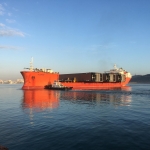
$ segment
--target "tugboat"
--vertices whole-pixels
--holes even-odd
[[[56,90],[70,90],[74,87],[69,87],[65,86],[58,81],[53,81],[55,82],[51,85],[47,85],[46,84],[45,89]]]

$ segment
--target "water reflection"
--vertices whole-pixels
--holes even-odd
[[[70,91],[62,93],[61,92],[60,99],[65,100],[70,100],[74,103],[81,103],[82,105],[82,102],[86,101],[98,104],[99,103],[105,103],[109,104],[112,103],[114,105],[118,106],[122,106],[124,105],[129,106],[131,102],[132,99],[131,94],[131,87],[127,86],[126,87],[120,88],[107,88],[95,91],[91,90],[91,91],[84,90],[86,91]]]
[[[24,109],[27,108],[31,109],[31,108],[35,110],[36,111],[42,111],[46,109],[53,109],[58,107],[59,105],[59,92],[54,91],[50,90],[46,90],[42,89],[44,90],[23,90],[23,105],[22,105]]]
[[[107,101],[107,104],[111,103],[118,106],[127,105],[129,106],[131,102],[131,87],[122,87],[124,88],[119,88],[111,89],[113,88],[99,90],[83,91],[73,91],[75,90],[67,91],[62,91],[48,90],[42,89],[44,90],[24,90],[23,93],[23,101],[22,105],[24,109],[28,109],[36,111],[42,111],[47,109],[51,109],[58,108],[59,104],[59,100],[61,100],[63,104],[64,99],[65,100],[67,100],[71,102],[78,103],[82,104],[82,102],[88,101],[88,103],[92,102],[91,104],[94,102],[96,104],[106,103]]]

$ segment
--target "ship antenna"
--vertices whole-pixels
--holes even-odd
[[[117,67],[115,63],[114,65],[114,69],[117,70],[119,69]]]
[[[30,63],[30,71],[33,71],[33,58],[32,56]]]

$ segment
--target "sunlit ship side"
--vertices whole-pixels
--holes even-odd
[[[59,73],[57,72],[53,72],[53,70],[49,69],[41,69],[33,68],[33,59],[30,63],[30,68],[24,68],[29,70],[27,71],[21,71],[21,73],[23,77],[24,81],[24,85],[23,85],[22,89],[43,89],[45,85],[49,85],[53,84],[54,81],[59,80]]]
[[[115,64],[114,67],[114,69],[107,71],[103,73],[91,72],[85,73],[65,74],[59,74],[58,72],[54,72],[50,69],[41,69],[33,68],[33,61],[31,61],[30,66],[30,68],[25,68],[30,70],[28,71],[21,71],[21,73],[24,79],[24,84],[22,88],[23,89],[38,89],[45,88],[45,86],[49,85],[49,86],[53,85],[53,83],[57,81],[61,82],[62,85],[66,87],[72,87],[72,89],[103,89],[108,88],[123,87],[127,85],[132,77],[132,75],[128,72],[125,70],[121,68],[117,68]]]
[[[132,76],[130,73],[125,70],[121,68],[117,68],[115,64],[113,69],[104,73],[91,72],[87,73],[68,74],[60,74],[60,76],[59,78],[61,82],[64,86],[71,87],[73,87],[73,89],[105,89],[109,88],[122,87],[126,86],[129,82],[131,80]]]

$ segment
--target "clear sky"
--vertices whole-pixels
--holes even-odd
[[[34,60],[34,68],[50,68],[57,72],[64,73],[95,72],[101,72],[106,71],[112,68],[114,64],[128,71],[133,75],[138,74],[150,74],[150,0],[1,0],[0,5],[0,79],[14,79],[21,78],[20,70],[24,70],[24,67],[28,67],[32,56]]]

